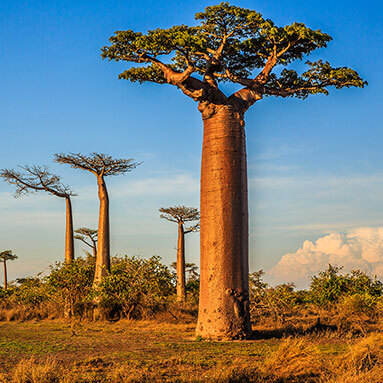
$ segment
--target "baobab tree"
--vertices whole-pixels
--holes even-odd
[[[82,228],[79,228],[74,231],[76,233],[73,238],[80,240],[92,249],[93,255],[96,259],[97,249],[97,239],[98,231],[96,230],[85,227],[80,227]]]
[[[66,221],[65,244],[65,263],[71,263],[74,259],[73,219],[72,210],[71,197],[75,195],[68,186],[62,184],[60,176],[50,173],[47,166],[20,166],[26,173],[22,173],[11,169],[2,169],[0,172],[0,176],[8,183],[16,186],[15,198],[16,197],[33,192],[44,191],[61,198],[64,198],[66,202]]]
[[[108,193],[104,177],[122,174],[129,172],[136,168],[140,164],[131,159],[115,159],[108,155],[100,153],[93,153],[86,155],[79,153],[71,153],[69,154],[55,154],[54,161],[61,164],[67,164],[74,168],[89,171],[97,177],[98,193],[100,203],[98,231],[98,247],[96,257],[96,267],[95,271],[94,284],[98,284],[101,280],[110,270],[110,236],[109,213],[109,200]]]
[[[198,231],[199,227],[199,222],[189,227],[185,228],[184,225],[186,222],[199,221],[200,217],[198,209],[192,207],[176,206],[175,207],[163,208],[158,209],[162,213],[160,217],[172,222],[178,223],[177,261],[176,263],[177,279],[177,301],[181,302],[185,302],[186,297],[185,284],[186,286],[185,269],[185,242],[184,235],[193,232]]]
[[[14,260],[18,258],[17,255],[13,254],[11,250],[7,250],[0,252],[0,262],[2,262],[4,267],[4,290],[7,290],[8,285],[7,280],[7,269],[6,262]]]
[[[300,75],[295,70],[284,68],[319,48],[325,47],[332,37],[318,30],[313,30],[300,23],[279,27],[273,21],[263,18],[259,12],[224,3],[214,6],[210,6],[194,17],[200,22],[197,26],[178,25],[167,29],[156,29],[143,33],[130,30],[118,31],[109,39],[110,45],[102,48],[102,57],[110,60],[125,61],[134,65],[120,74],[119,78],[142,83],[146,81],[176,86],[187,96],[196,101],[203,120],[203,137],[200,198],[201,226],[200,299],[197,332],[201,337],[222,339],[247,338],[251,332],[249,315],[248,258],[248,215],[247,172],[244,115],[250,107],[267,96],[304,98],[315,93],[328,94],[328,88],[362,87],[366,84],[355,71],[346,67],[333,67],[326,61],[306,62],[307,69]],[[231,95],[226,95],[218,84],[225,82],[233,83],[240,88]]]
[[[198,267],[196,264],[192,263],[185,262],[185,274],[188,274],[186,281],[187,284],[189,281],[193,281],[198,279],[199,277],[198,271]],[[177,262],[172,262],[170,266],[176,271],[177,269]]]

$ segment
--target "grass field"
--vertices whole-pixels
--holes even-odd
[[[0,382],[26,383],[85,382],[89,383],[104,382],[112,383],[123,382],[327,382],[383,382],[383,335],[374,333],[362,338],[350,338],[329,332],[300,336],[262,339],[262,332],[257,333],[260,339],[226,342],[209,342],[197,339],[194,334],[194,324],[175,324],[150,321],[88,322],[76,322],[70,323],[56,320],[32,322],[0,322]]]

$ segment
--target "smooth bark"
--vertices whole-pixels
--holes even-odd
[[[94,284],[99,283],[102,279],[110,270],[110,238],[109,215],[109,201],[108,194],[106,186],[104,179],[102,175],[99,175],[97,181],[98,179],[98,192],[100,203],[99,217],[98,234],[98,243],[96,257],[96,267],[95,271]]]
[[[204,126],[201,172],[201,191],[200,212],[201,216],[200,245],[201,255],[200,274],[200,296],[198,322],[196,330],[197,334],[205,338],[218,339],[240,339],[247,338],[251,333],[249,310],[248,263],[248,211],[246,145],[243,115],[232,105],[200,105]]]
[[[3,261],[4,267],[4,290],[7,290],[7,271],[6,262],[5,260]]]
[[[186,299],[186,295],[185,284],[186,286],[185,277],[185,243],[184,234],[185,236],[183,224],[180,222],[178,225],[178,235],[177,258],[177,301],[183,303]]]
[[[73,226],[73,221],[72,208],[71,201],[70,197],[66,197],[66,225],[65,246],[65,262],[67,263],[71,263],[74,259],[74,247]]]
[[[93,253],[93,257],[96,258],[97,254],[97,245],[95,241],[93,239],[93,244],[92,249]]]

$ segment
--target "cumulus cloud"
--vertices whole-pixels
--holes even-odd
[[[307,240],[303,244],[303,246],[294,253],[288,253],[282,256],[281,260],[267,273],[269,280],[274,283],[293,282],[300,288],[304,288],[308,286],[310,277],[327,268],[328,264],[343,266],[346,273],[354,269],[359,269],[379,278],[383,278],[383,227],[376,228],[366,227],[362,227],[353,230],[347,233],[334,233],[326,235],[313,242]]]

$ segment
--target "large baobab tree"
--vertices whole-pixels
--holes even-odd
[[[210,6],[195,15],[200,24],[192,27],[180,25],[165,29],[156,29],[143,33],[130,30],[118,31],[109,39],[110,45],[102,48],[102,57],[111,60],[133,63],[131,67],[120,74],[120,78],[135,82],[151,82],[174,85],[186,95],[197,102],[204,125],[201,172],[201,198],[200,202],[201,220],[201,287],[197,334],[207,338],[246,338],[251,332],[248,305],[248,213],[246,152],[244,114],[252,105],[268,96],[305,98],[316,93],[328,94],[328,88],[363,87],[365,83],[354,70],[344,67],[332,67],[327,61],[306,62],[307,70],[299,75],[295,70],[283,68],[320,48],[325,47],[332,37],[318,30],[312,30],[300,22],[280,27],[256,11],[233,6],[226,2],[215,6]],[[225,94],[219,84],[224,82],[234,83],[239,89],[229,96]]]
[[[199,222],[189,227],[185,228],[184,225],[186,222],[199,221],[200,217],[198,209],[192,207],[176,206],[175,207],[163,208],[158,209],[162,213],[160,217],[172,222],[178,223],[177,261],[176,263],[177,279],[177,300],[180,302],[185,302],[186,296],[186,292],[185,287],[186,283],[185,272],[185,242],[184,235],[199,230]]]
[[[2,262],[4,267],[4,290],[7,290],[8,285],[7,280],[7,269],[6,262],[14,260],[18,258],[17,255],[13,254],[11,250],[7,250],[0,252],[0,262]]]
[[[98,245],[96,259],[96,267],[95,271],[94,284],[98,284],[101,280],[110,270],[110,237],[109,214],[109,200],[108,193],[104,177],[122,174],[129,172],[136,168],[139,164],[132,159],[115,159],[108,155],[100,153],[93,153],[86,155],[79,153],[71,153],[69,154],[55,154],[55,162],[62,164],[67,164],[74,168],[89,171],[97,177],[98,193],[100,203],[98,231]]]
[[[93,256],[96,257],[97,251],[97,239],[98,231],[96,230],[85,227],[80,227],[82,228],[79,228],[74,231],[75,233],[74,238],[79,240],[81,241],[91,248],[93,253]]]
[[[20,166],[26,173],[22,173],[11,169],[2,169],[0,172],[0,176],[7,182],[16,186],[15,197],[31,192],[44,191],[61,198],[64,198],[66,202],[66,223],[65,246],[65,263],[71,263],[74,259],[73,219],[72,210],[71,197],[75,195],[68,186],[62,184],[60,176],[50,173],[47,166]]]

